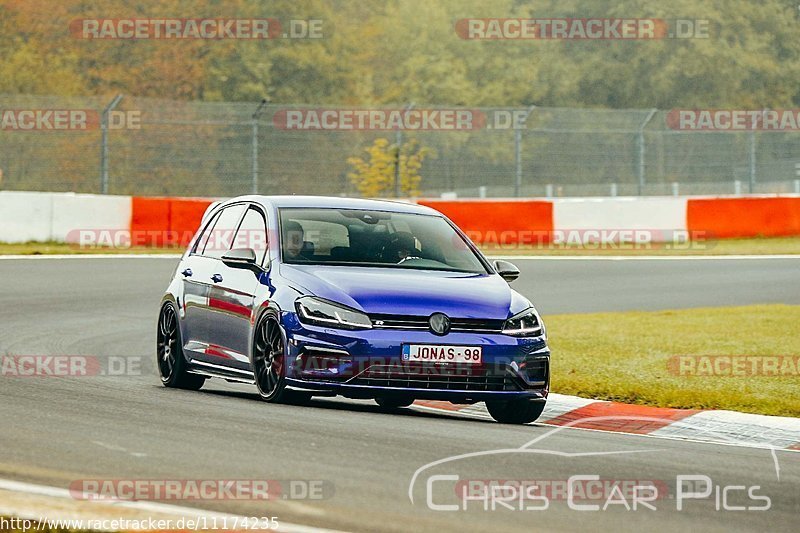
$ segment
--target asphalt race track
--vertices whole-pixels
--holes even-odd
[[[323,481],[322,499],[278,499],[267,502],[221,500],[177,503],[250,516],[277,516],[280,521],[345,530],[443,531],[604,530],[674,530],[726,531],[762,529],[796,531],[800,507],[800,454],[707,444],[569,429],[550,434],[552,428],[541,426],[510,427],[449,414],[406,410],[401,414],[381,414],[373,403],[319,398],[306,407],[260,403],[251,388],[211,380],[200,393],[161,388],[152,365],[159,298],[175,268],[176,259],[70,259],[0,260],[0,355],[144,356],[141,375],[78,377],[0,377],[0,477],[59,487],[80,479],[259,479]],[[774,303],[800,304],[800,259],[607,260],[515,260],[523,274],[513,287],[533,299],[543,314]],[[576,475],[596,475],[609,480],[647,480],[670,487],[649,508],[612,505],[607,511],[572,510],[563,496],[553,494],[545,510],[541,502],[510,502],[485,510],[482,501],[467,502],[467,510],[433,510],[426,504],[430,495],[434,504],[458,504],[455,480],[440,478],[427,489],[431,474],[459,476],[459,481],[512,479],[562,481]],[[730,485],[744,486],[770,498],[769,511],[719,511],[714,498],[686,502],[678,512],[675,482],[678,475],[708,475],[716,489]],[[415,503],[409,500],[409,484],[416,471],[427,464],[454,455],[519,447],[537,437],[544,437],[523,453],[498,453],[458,459],[422,471],[411,488]],[[762,506],[739,490],[730,494],[727,505]]]

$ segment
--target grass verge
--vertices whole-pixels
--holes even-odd
[[[725,239],[695,241],[680,245],[653,243],[649,245],[629,245],[579,246],[548,244],[539,246],[535,245],[509,246],[483,246],[482,251],[488,256],[511,255],[540,255],[544,256],[555,255],[628,255],[632,256],[671,255],[757,255],[800,254],[800,237],[774,237],[768,238]]]
[[[654,244],[647,247],[636,247],[630,246],[597,248],[590,245],[585,247],[548,245],[542,246],[486,246],[481,249],[488,256],[517,255],[539,255],[543,256],[562,255],[576,256],[587,255],[621,255],[625,256],[666,255],[759,255],[782,254],[800,254],[800,237],[781,237],[779,238],[762,238],[697,241],[679,246]],[[52,242],[38,243],[33,242],[17,244],[0,243],[0,255],[43,255],[66,254],[179,254],[183,252],[184,248],[131,247],[127,248],[99,247],[88,247],[82,248],[76,245]]]
[[[184,253],[184,248],[170,247],[148,247],[142,246],[122,248],[96,246],[98,247],[82,247],[72,244],[53,242],[30,242],[28,243],[0,243],[0,255],[63,255],[96,254],[178,254]]]
[[[552,392],[607,400],[674,408],[723,409],[762,414],[800,417],[800,371],[797,367],[800,354],[800,306],[764,305],[651,312],[632,312],[545,316],[552,350]],[[724,367],[725,359],[696,358],[693,372],[688,359],[679,356],[765,356],[759,359],[735,359],[737,366]],[[781,356],[776,375],[766,375],[763,368],[754,375],[747,375],[754,366],[777,360]]]

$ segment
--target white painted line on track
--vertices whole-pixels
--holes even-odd
[[[48,259],[171,259],[173,260],[182,258],[182,254],[54,254],[50,255],[46,254],[41,254],[37,255],[0,255],[0,260],[25,260]]]
[[[773,254],[771,255],[685,255],[661,256],[657,255],[645,256],[606,256],[602,255],[572,256],[566,255],[562,256],[542,255],[522,255],[486,256],[491,259],[516,260],[579,260],[591,261],[604,260],[608,261],[639,260],[665,260],[669,261],[696,260],[760,260],[789,259],[800,260],[800,254]]]
[[[206,517],[210,519],[216,518],[220,520],[225,519],[243,521],[245,517],[201,509],[147,501],[116,501],[114,502],[104,502],[111,508],[123,508],[154,513],[195,518]],[[0,478],[0,489],[13,492],[75,501],[68,489],[59,488],[22,482]],[[280,521],[277,531],[282,531],[298,533],[341,533],[337,530],[319,528]],[[30,517],[30,519],[46,518],[46,513],[41,517]],[[100,506],[104,503],[95,502]]]
[[[489,255],[483,254],[490,259],[517,260],[566,260],[589,261],[603,260],[607,261],[642,260],[754,260],[791,259],[800,260],[800,254],[743,255],[678,255],[670,256],[664,255],[640,256],[570,255]],[[183,254],[44,254],[30,255],[0,255],[0,260],[69,259],[180,259]]]

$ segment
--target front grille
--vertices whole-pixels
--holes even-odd
[[[462,391],[516,391],[521,390],[513,376],[505,373],[487,373],[479,375],[468,374],[452,375],[444,374],[442,370],[435,369],[422,373],[401,373],[394,367],[374,365],[349,382],[351,384],[381,387],[402,388],[455,390]]]
[[[369,316],[375,328],[400,329],[408,329],[429,330],[429,317],[424,316],[373,314]],[[461,318],[451,318],[451,331],[456,332],[468,332],[499,333],[503,330],[504,320],[479,319]]]

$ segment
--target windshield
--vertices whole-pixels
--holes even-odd
[[[482,261],[448,222],[440,216],[343,209],[295,208],[280,208],[282,258],[286,264],[327,264],[455,271],[474,273],[488,273]]]

